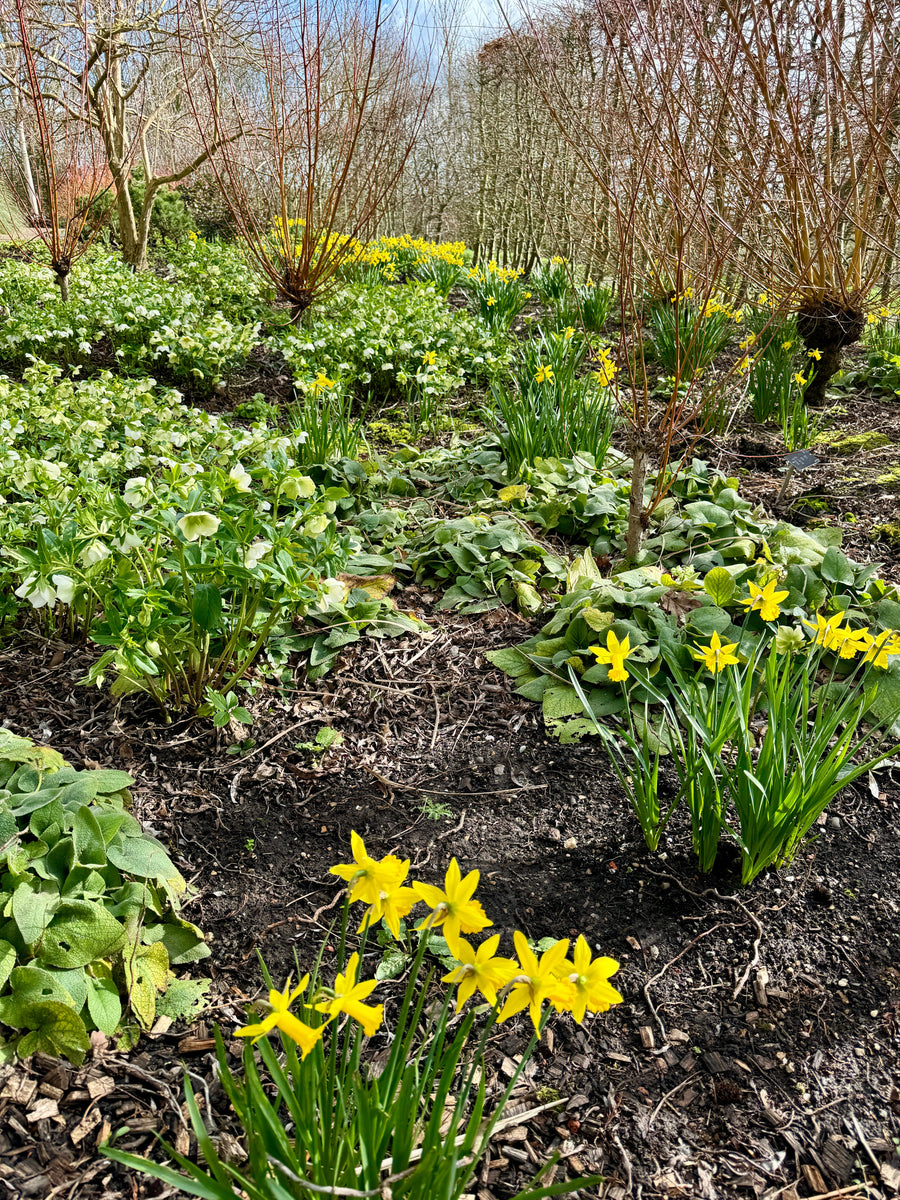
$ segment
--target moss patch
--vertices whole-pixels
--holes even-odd
[[[873,526],[871,532],[874,539],[881,539],[887,541],[893,546],[900,547],[900,522],[890,522],[883,524]]]
[[[854,454],[860,451],[870,451],[894,444],[888,436],[878,431],[868,431],[858,434],[845,436],[838,431],[827,431],[817,436],[815,440],[817,444],[827,445],[830,451],[835,454],[846,455]]]
[[[885,491],[896,493],[900,492],[900,463],[894,463],[885,474],[878,475],[875,479],[875,483],[881,486]]]

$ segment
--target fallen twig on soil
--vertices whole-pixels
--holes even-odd
[[[687,888],[676,876],[654,871],[648,867],[644,867],[646,871],[654,876],[674,882],[682,892],[696,899],[711,895],[723,902],[735,903],[747,917],[756,929],[757,935],[753,943],[753,957],[746,967],[738,982],[732,995],[732,999],[737,999],[749,979],[751,971],[759,964],[759,951],[764,932],[761,922],[743,903],[737,896],[724,896],[717,889],[709,888],[699,893]]]

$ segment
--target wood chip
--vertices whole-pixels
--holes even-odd
[[[854,1164],[854,1158],[842,1141],[832,1136],[828,1136],[820,1153],[823,1165],[828,1174],[840,1185],[846,1184],[850,1180]]]
[[[801,1171],[808,1186],[814,1194],[821,1194],[826,1193],[829,1189],[823,1177],[817,1167],[810,1164],[802,1164]]]
[[[883,1163],[880,1168],[882,1182],[889,1188],[900,1193],[900,1170],[888,1163]]]
[[[769,976],[766,968],[760,968],[755,977],[753,984],[753,989],[756,1002],[760,1008],[768,1007],[767,985],[769,981]]]
[[[513,1126],[507,1129],[502,1130],[497,1134],[495,1140],[506,1142],[516,1142],[525,1141],[528,1136],[528,1129],[524,1126]]]
[[[31,1124],[41,1120],[48,1119],[59,1115],[59,1108],[56,1100],[48,1097],[37,1100],[27,1114],[26,1121]]]
[[[109,1076],[99,1076],[99,1077],[88,1079],[86,1084],[88,1093],[92,1100],[98,1100],[110,1094],[116,1090],[116,1082]]]
[[[9,1079],[0,1094],[0,1098],[10,1100],[12,1104],[27,1106],[37,1090],[38,1085],[37,1080],[21,1074],[16,1074]]]
[[[62,1099],[64,1092],[62,1088],[55,1087],[45,1082],[39,1085],[38,1090],[39,1095],[48,1097],[58,1102]]]
[[[643,1049],[655,1049],[655,1040],[652,1028],[648,1026],[640,1026],[639,1033]]]
[[[702,1056],[703,1063],[710,1072],[714,1074],[724,1073],[730,1069],[731,1064],[729,1060],[724,1058],[715,1051],[705,1051]]]
[[[668,1031],[667,1040],[673,1045],[687,1044],[690,1040],[689,1035],[685,1032],[678,1029],[672,1029]]]
[[[215,1048],[215,1038],[201,1038],[193,1036],[187,1036],[178,1041],[178,1052],[185,1054],[193,1054],[206,1052]]]
[[[98,1109],[91,1109],[81,1120],[70,1133],[70,1138],[75,1145],[78,1145],[101,1123],[102,1117]]]

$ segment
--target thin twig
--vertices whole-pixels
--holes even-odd
[[[649,993],[650,986],[661,978],[668,970],[672,966],[705,937],[722,927],[722,923],[718,923],[709,929],[701,933],[685,946],[682,951],[664,965],[660,971],[645,983],[642,990],[646,1002],[662,1034],[663,1038],[667,1038],[666,1028],[651,999]]]
[[[677,1086],[663,1096],[649,1117],[647,1125],[648,1130],[652,1125],[660,1111],[675,1094],[689,1083],[693,1077],[689,1076],[676,1085]]]
[[[619,1153],[622,1160],[622,1164],[626,1174],[625,1187],[625,1191],[626,1195],[630,1195],[632,1191],[632,1166],[629,1156],[624,1147],[618,1134],[614,1132],[611,1136],[612,1141]]]

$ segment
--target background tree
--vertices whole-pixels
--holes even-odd
[[[860,338],[869,306],[886,301],[894,291],[889,269],[897,228],[899,187],[897,130],[900,113],[900,7],[895,0],[754,0],[740,6],[724,0],[712,15],[701,7],[692,8],[691,34],[698,59],[712,86],[722,86],[721,57],[724,45],[737,52],[746,87],[728,89],[729,105],[724,110],[719,142],[723,172],[730,172],[738,191],[746,188],[747,172],[767,182],[759,222],[747,227],[738,245],[740,267],[759,285],[794,303],[800,336],[816,361],[806,400],[812,404],[823,403],[828,382],[839,367],[842,350]]]
[[[352,10],[338,0],[304,0],[257,9],[254,16],[251,52],[256,67],[249,73],[224,44],[215,49],[208,38],[205,0],[197,8],[183,11],[183,42],[201,63],[200,88],[188,92],[199,135],[237,229],[261,272],[276,285],[297,320],[334,277],[340,266],[375,230],[389,206],[416,140],[433,90],[435,64],[429,55],[430,44],[414,37],[413,12],[381,4]],[[242,135],[238,142],[231,133],[236,123]]]
[[[65,72],[56,71],[56,64],[63,61],[58,51],[51,56],[42,51],[30,0],[15,0],[14,18],[7,10],[2,25],[7,52],[2,74],[15,114],[15,121],[4,126],[4,151],[0,165],[13,206],[0,207],[5,234],[17,243],[37,236],[49,250],[50,264],[64,300],[68,299],[70,270],[78,258],[83,255],[105,220],[105,206],[97,203],[109,188],[102,142],[96,129],[78,118],[86,103],[89,48],[75,39],[66,48]],[[26,213],[31,226],[27,231],[22,228],[22,218]]]

